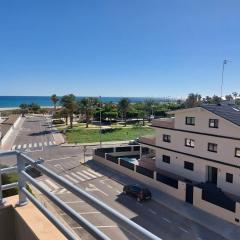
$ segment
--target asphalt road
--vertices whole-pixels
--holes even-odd
[[[36,159],[40,157],[44,159],[44,164],[53,171],[67,179],[80,188],[83,189],[126,216],[133,221],[137,223],[163,239],[169,240],[173,239],[186,240],[190,239],[205,240],[215,239],[220,240],[224,238],[202,226],[193,222],[166,208],[153,200],[139,203],[134,199],[128,196],[122,194],[122,183],[127,182],[131,183],[132,180],[121,174],[90,160],[83,164],[83,149],[80,147],[63,147],[52,144],[45,145],[44,142],[54,142],[49,128],[49,124],[47,119],[40,117],[35,118],[26,119],[21,130],[18,135],[14,144],[17,148],[22,149],[27,154]],[[128,231],[105,215],[81,199],[75,196],[45,176],[42,176],[37,179],[40,184],[60,198],[111,238],[115,240],[134,239],[138,239],[133,232]],[[90,234],[65,214],[58,209],[60,215],[83,240],[94,239]],[[14,165],[16,161],[12,158],[1,159],[1,163]],[[92,147],[89,147],[87,153],[87,159],[91,158]],[[24,149],[18,146],[24,146],[24,144],[29,146]],[[42,146],[38,145],[34,143],[43,143]],[[29,144],[32,144],[30,148]]]

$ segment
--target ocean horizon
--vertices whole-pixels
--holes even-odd
[[[50,96],[0,96],[0,108],[10,108],[19,107],[20,104],[25,103],[27,104],[36,103],[43,107],[51,106],[53,105],[51,101]],[[132,103],[141,102],[145,100],[146,99],[150,98],[154,99],[159,102],[169,102],[176,101],[176,99],[161,97],[163,98],[143,97],[128,97]],[[122,97],[101,97],[102,101],[103,102],[107,103],[109,102],[118,103],[119,101]],[[79,100],[85,97],[81,96],[77,96],[78,101]],[[61,97],[62,96],[58,97],[61,98]]]

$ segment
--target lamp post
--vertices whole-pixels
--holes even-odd
[[[223,60],[222,69],[222,76],[221,89],[221,100],[223,96],[223,86],[224,74],[225,64],[227,64],[228,60],[224,59],[226,60]]]
[[[102,118],[101,120],[102,116],[102,112],[101,114],[102,110],[102,103],[101,96],[99,97],[100,101],[100,111],[99,115],[100,119],[99,128],[99,134],[100,148],[102,148]]]

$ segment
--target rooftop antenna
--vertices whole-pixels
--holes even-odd
[[[221,100],[223,96],[223,85],[224,75],[225,65],[229,62],[231,61],[229,60],[225,60],[227,59],[223,60],[222,69],[222,74],[221,89]]]

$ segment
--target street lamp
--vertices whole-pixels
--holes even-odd
[[[223,96],[223,86],[224,72],[225,66],[229,61],[230,60],[225,60],[227,59],[223,60],[222,69],[222,76],[221,89],[221,100]]]
[[[101,120],[102,116],[102,112],[101,114],[102,110],[102,103],[101,96],[99,97],[100,103],[100,110],[99,115],[100,119],[99,128],[99,134],[100,148],[102,148],[102,118]]]

